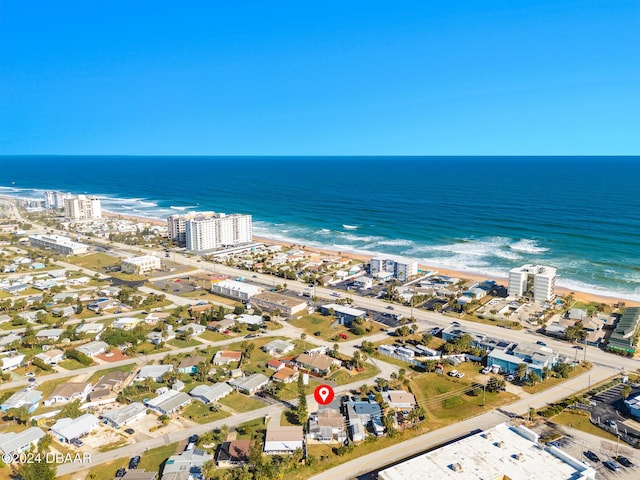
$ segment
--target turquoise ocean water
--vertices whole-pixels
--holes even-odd
[[[404,256],[431,265],[505,277],[509,268],[526,263],[547,264],[558,268],[558,284],[573,289],[640,300],[640,158],[600,157],[577,158],[494,157],[328,157],[7,157],[0,157],[0,193],[28,198],[42,197],[42,190],[51,189],[99,195],[106,210],[163,219],[170,214],[199,209],[253,214],[256,235],[311,245],[322,245],[341,251],[375,252]]]

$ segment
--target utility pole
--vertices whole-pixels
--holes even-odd
[[[483,401],[482,406],[485,406],[486,404],[486,390],[487,382],[486,380],[483,386]]]
[[[619,443],[620,435],[621,434],[617,433],[617,437],[616,454],[616,459],[618,458],[619,454]]]

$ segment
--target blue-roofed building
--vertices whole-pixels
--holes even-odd
[[[359,425],[370,428],[377,436],[384,432],[381,421],[382,412],[379,404],[370,398],[368,401],[350,401],[345,404],[350,433],[353,441],[359,441],[364,440],[364,430],[360,429]]]

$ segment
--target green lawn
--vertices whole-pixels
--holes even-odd
[[[75,370],[83,368],[86,368],[87,366],[81,364],[81,363],[74,359],[66,359],[58,363],[59,366],[67,370]]]
[[[203,290],[196,290],[196,291],[185,293],[179,296],[190,298],[196,298],[203,301],[208,300],[216,303],[223,304],[228,306],[233,307],[241,305],[241,303],[224,297],[219,296]]]
[[[192,403],[182,410],[181,416],[198,423],[203,424],[222,419],[231,415],[227,412],[220,410],[217,412],[212,412],[209,405],[205,405],[199,401],[193,401]]]
[[[260,418],[245,422],[241,424],[237,427],[237,439],[262,439],[264,432],[266,429],[264,418]],[[269,421],[277,421],[277,419],[272,419]]]
[[[344,333],[351,337],[353,336],[344,326],[340,325],[332,326],[336,321],[335,317],[329,316],[325,316],[318,314],[311,314],[296,318],[289,319],[289,323],[297,327],[304,329],[310,337],[319,331],[319,337],[330,341],[345,341],[338,336],[340,333]]]
[[[339,385],[343,385],[354,382],[367,379],[374,377],[379,373],[379,369],[373,365],[369,363],[365,363],[364,366],[365,366],[364,371],[360,372],[350,372],[342,368],[334,373],[328,377],[329,380],[334,381]]]
[[[577,413],[573,413],[570,409],[565,411],[553,417],[551,420],[554,423],[571,427],[584,432],[604,438],[608,440],[616,441],[617,437],[610,433],[596,426],[591,423],[588,416]]]
[[[276,397],[281,400],[290,400],[298,398],[298,385],[297,381],[290,383],[285,385],[282,389],[277,392]],[[310,377],[309,384],[306,388],[307,394],[313,392],[316,387],[322,383],[313,377]]]
[[[169,344],[175,346],[179,348],[194,347],[202,345],[202,342],[199,341],[193,338],[189,338],[185,340],[177,339],[177,338],[166,342]]]
[[[203,339],[208,341],[215,342],[228,339],[230,337],[221,333],[208,330],[204,331],[199,337]]]
[[[105,253],[100,252],[83,256],[73,256],[67,257],[66,261],[91,270],[100,271],[104,268],[112,266],[119,265],[121,260]]]
[[[42,392],[42,398],[45,399],[49,397],[55,388],[57,386],[61,384],[73,380],[69,378],[62,378],[48,381],[43,383],[35,389]]]
[[[222,399],[221,399],[219,403],[231,408],[238,413],[242,413],[246,412],[267,406],[265,403],[254,398],[237,392],[234,392],[229,395]]]
[[[123,365],[103,370],[98,371],[92,375],[88,381],[88,383],[95,384],[95,382],[108,373],[117,372],[132,372],[135,367],[135,363],[131,363],[129,364]]]
[[[166,352],[170,351],[169,347],[158,348],[158,346],[153,344],[149,342],[143,342],[135,347],[135,351],[140,354],[152,354]]]
[[[569,372],[569,378],[565,379],[554,373],[550,377],[534,386],[527,385],[523,385],[522,387],[524,391],[530,394],[534,394],[547,389],[555,386],[559,384],[568,379],[573,378],[582,374],[589,371],[591,368],[590,363],[588,367],[581,364]]]

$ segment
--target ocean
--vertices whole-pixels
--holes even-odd
[[[344,251],[388,254],[411,258],[432,266],[502,277],[513,267],[532,262],[558,268],[558,285],[586,292],[640,300],[640,158],[636,157],[284,157],[71,157],[60,156],[22,157],[0,156],[0,194],[29,198],[41,198],[43,189],[99,195],[105,210],[160,219],[175,213],[198,210],[253,214],[255,235]]]

